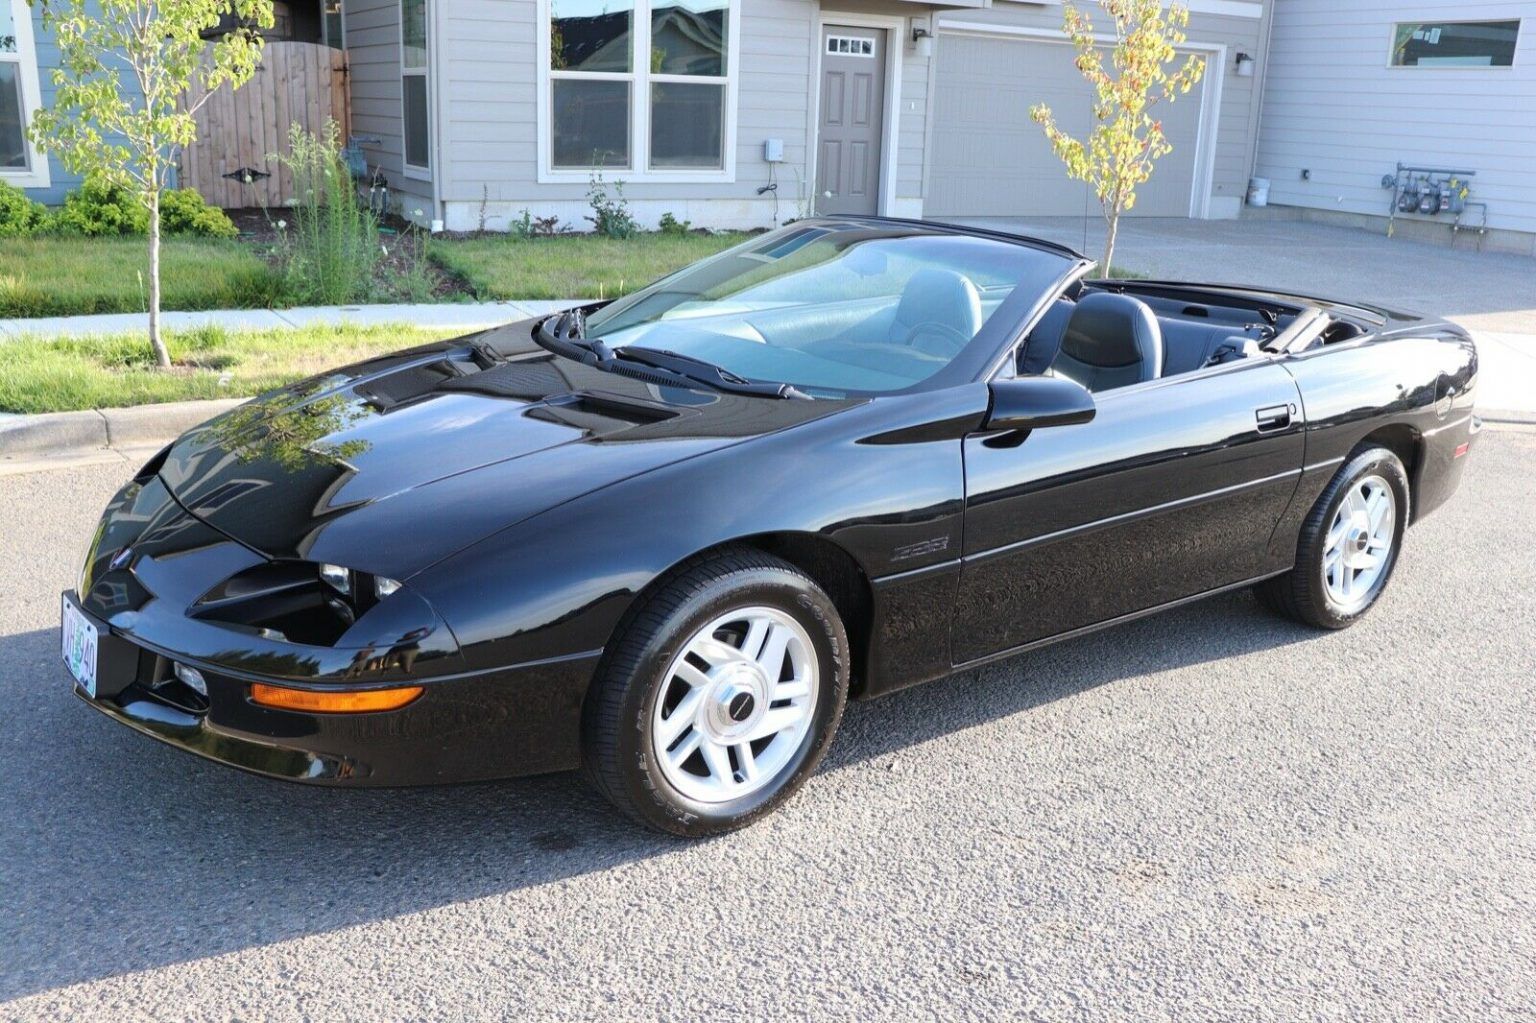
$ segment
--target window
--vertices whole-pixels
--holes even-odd
[[[1470,22],[1406,22],[1395,25],[1391,65],[1399,67],[1510,67],[1513,63],[1520,24],[1519,20]]]
[[[602,339],[614,348],[664,349],[713,363],[750,380],[792,384],[817,396],[905,390],[941,375],[967,351],[995,314],[1000,328],[1058,288],[1073,261],[1057,251],[1024,244],[865,221],[804,221],[752,239],[604,307],[586,320],[586,337]],[[1010,333],[996,328],[981,344],[983,356]]]
[[[730,175],[734,70],[731,53],[738,0],[547,0],[548,60],[541,142],[546,151],[542,170],[584,177],[594,168],[619,170],[640,178]]]
[[[401,0],[401,47],[404,162],[406,168],[424,172],[430,170],[430,112],[428,76],[428,39],[427,0]]]
[[[0,180],[19,187],[43,187],[49,184],[48,163],[25,136],[29,115],[39,104],[38,77],[31,27],[31,9],[25,0],[0,0]]]

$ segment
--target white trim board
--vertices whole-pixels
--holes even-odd
[[[882,118],[882,163],[877,215],[891,215],[896,203],[897,162],[899,149],[902,65],[905,59],[907,18],[899,16],[852,14],[823,9],[813,23],[811,47],[812,56],[807,129],[807,176],[813,209],[817,197],[820,108],[820,89],[822,78],[823,39],[827,26],[886,29],[885,106]]]
[[[1207,66],[1199,90],[1201,106],[1188,216],[1194,219],[1210,219],[1212,192],[1223,85],[1227,62],[1228,44],[1190,40],[1180,45],[1177,50],[1207,56]],[[981,22],[943,21],[939,24],[940,33],[998,37],[1065,45],[1072,42],[1063,30],[1004,25]],[[1098,42],[1111,44],[1115,41],[1112,35],[1096,33],[1092,37]]]
[[[1234,17],[1262,18],[1265,4],[1259,0],[1162,0],[1162,5],[1165,9],[1173,2],[1177,2],[1188,9],[1191,14],[1207,14]],[[1027,0],[1032,4],[1050,7],[1063,7],[1063,0]]]

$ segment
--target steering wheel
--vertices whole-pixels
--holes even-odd
[[[937,321],[922,321],[910,327],[901,343],[924,354],[948,359],[958,354],[969,342],[971,338],[952,325]]]

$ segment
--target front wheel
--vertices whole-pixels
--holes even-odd
[[[1259,585],[1255,590],[1262,602],[1279,613],[1318,628],[1341,629],[1353,624],[1373,606],[1391,578],[1409,516],[1410,494],[1407,476],[1399,457],[1386,448],[1372,446],[1359,449],[1349,458],[1319,498],[1301,528],[1294,570]]]
[[[846,698],[849,668],[846,633],[835,606],[815,582],[790,564],[758,551],[727,552],[688,566],[658,588],[620,630],[598,670],[583,715],[584,765],[596,788],[626,814],[654,828],[692,838],[734,830],[766,814],[790,796],[814,770],[839,723]]]

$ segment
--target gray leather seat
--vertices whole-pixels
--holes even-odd
[[[979,292],[968,278],[952,270],[930,267],[915,272],[904,286],[888,336],[890,343],[910,345],[929,354],[951,356],[975,336],[983,322]]]
[[[1161,332],[1157,319],[1146,304],[1129,296],[1105,292],[1093,292],[1082,297],[1076,304],[1052,368],[1059,375],[1076,381],[1091,391],[1101,391],[1156,379],[1162,374],[1163,348]]]

